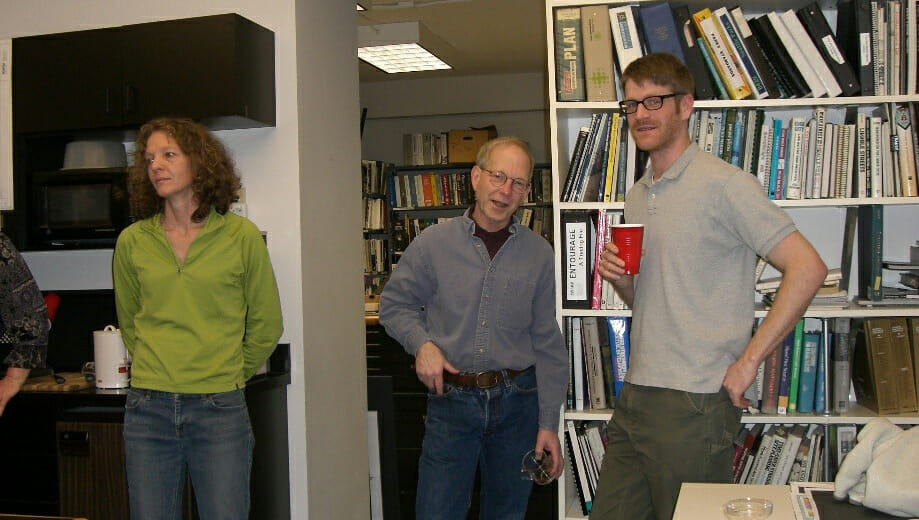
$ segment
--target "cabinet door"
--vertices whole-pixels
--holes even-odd
[[[228,14],[179,20],[149,23],[124,27],[125,126],[136,126],[156,116],[183,116],[201,120],[217,117],[237,117],[257,119],[274,124],[274,97],[273,36],[271,32],[234,14]],[[260,102],[270,94],[270,121],[260,117],[269,115]],[[261,93],[250,89],[261,82],[267,87]],[[269,61],[270,73],[260,69],[265,64],[260,61]]]
[[[13,119],[15,133],[116,127],[121,125],[121,51],[118,32],[105,29],[13,39]]]

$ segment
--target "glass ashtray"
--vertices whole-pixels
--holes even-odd
[[[772,514],[773,508],[773,503],[769,500],[763,498],[749,497],[745,497],[727,501],[723,506],[724,518],[741,520],[762,519],[768,518]]]

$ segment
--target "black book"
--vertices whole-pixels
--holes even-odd
[[[688,6],[682,4],[673,6],[672,11],[679,35],[678,39],[686,59],[686,65],[689,69],[693,77],[695,85],[694,99],[701,100],[718,99],[715,89],[696,40],[697,36]]]
[[[743,44],[763,82],[770,98],[774,98],[790,97],[788,92],[783,92],[775,73],[773,67],[769,64],[762,48],[750,29],[749,24],[745,18],[740,7],[735,7],[729,10],[733,20],[738,29],[743,40]]]
[[[840,51],[840,46],[818,4],[814,2],[796,11],[797,16],[813,41],[841,87],[843,96],[856,96],[860,91],[860,86],[855,71],[850,63]]]
[[[576,139],[564,186],[562,193],[561,201],[569,201],[571,191],[576,182],[578,165],[584,152],[585,145],[587,141],[589,130],[583,127],[579,132]]]
[[[858,207],[857,227],[859,260],[858,266],[859,297],[864,300],[881,301],[883,233],[883,205],[867,205]]]
[[[762,15],[749,21],[752,31],[764,52],[767,59],[779,73],[777,77],[786,79],[786,83],[795,97],[805,97],[811,94],[810,88],[797,68],[772,26],[766,15]]]
[[[846,58],[856,71],[860,87],[860,95],[865,96],[875,95],[874,68],[872,57],[871,45],[862,46],[860,42],[865,38],[869,43],[873,37],[871,26],[871,13],[870,0],[841,0],[838,5],[836,37]]]

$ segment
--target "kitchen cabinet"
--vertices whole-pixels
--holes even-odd
[[[193,18],[154,22],[101,29],[17,38],[13,40],[13,122],[15,134],[26,133],[136,128],[151,118],[164,115],[185,116],[204,122],[213,129],[260,127],[275,125],[274,36],[272,32],[236,14],[222,14]]]

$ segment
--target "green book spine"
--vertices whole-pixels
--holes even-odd
[[[791,364],[789,391],[788,413],[795,413],[797,410],[797,400],[800,378],[802,358],[804,333],[804,320],[802,319],[795,325]]]

